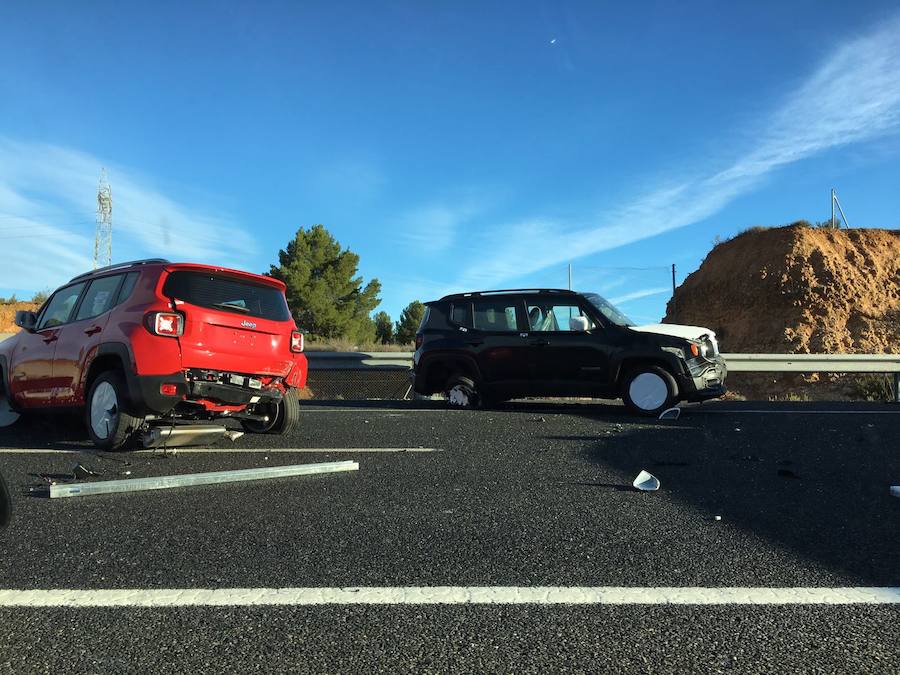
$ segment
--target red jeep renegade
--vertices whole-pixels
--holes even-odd
[[[12,414],[47,408],[83,408],[90,437],[100,449],[119,449],[136,433],[179,419],[211,419],[227,417],[238,419],[248,432],[285,434],[297,425],[299,414],[297,390],[306,386],[307,367],[302,338],[288,309],[283,282],[267,277],[230,269],[149,259],[110,266],[77,276],[50,296],[38,312],[19,311],[15,319],[22,332],[0,343],[0,399],[5,398]]]

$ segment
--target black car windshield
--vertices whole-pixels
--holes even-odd
[[[583,296],[608,319],[613,323],[620,326],[632,326],[637,325],[629,318],[611,303],[596,293],[587,293]]]

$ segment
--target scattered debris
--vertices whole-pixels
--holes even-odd
[[[143,444],[145,448],[162,448],[181,447],[212,444],[221,439],[227,433],[224,426],[202,425],[175,425],[164,427],[153,427],[143,434]]]
[[[339,461],[312,464],[292,465],[189,474],[162,476],[121,480],[99,481],[87,483],[75,483],[59,485],[51,483],[49,494],[50,498],[78,497],[98,494],[119,493],[225,483],[344,471],[354,471],[359,469],[359,464],[354,461]]]
[[[103,474],[91,470],[80,463],[76,463],[72,470],[74,478],[78,480],[82,480],[93,477],[99,477]]]
[[[801,477],[793,471],[789,469],[779,469],[777,474],[782,477],[792,479],[798,479]]]
[[[546,421],[545,417],[541,416],[539,419],[540,422],[546,422]]]
[[[714,518],[715,521],[721,521],[722,519],[723,518],[719,515],[715,515]]]
[[[240,431],[229,430],[224,433],[225,437],[232,441],[232,442],[237,440],[244,435],[244,432]]]
[[[642,491],[654,491],[659,489],[660,483],[657,478],[645,470],[641,470],[633,482],[633,487]]]
[[[900,497],[900,486],[891,486],[890,489],[890,494],[896,497]]]
[[[736,427],[734,430],[736,432],[741,432],[741,428]]]
[[[670,419],[675,420],[679,419],[681,410],[679,407],[675,406],[665,410],[660,414],[658,418],[659,420]]]

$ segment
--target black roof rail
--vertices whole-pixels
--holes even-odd
[[[565,289],[541,288],[522,288],[518,289],[506,289],[449,294],[439,299],[441,301],[466,298],[517,293],[548,293],[564,295],[577,295],[576,291]]]
[[[70,281],[75,281],[79,279],[87,278],[101,273],[143,265],[160,263],[164,264],[168,264],[170,260],[159,258],[150,258],[118,263],[96,269],[73,277]]]

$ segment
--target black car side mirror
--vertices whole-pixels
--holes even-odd
[[[37,323],[37,316],[35,312],[24,310],[17,310],[15,317],[15,325],[29,332],[33,332]]]

